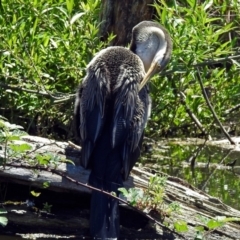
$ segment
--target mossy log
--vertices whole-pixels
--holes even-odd
[[[70,236],[74,235],[88,236],[88,226],[89,198],[91,191],[87,188],[70,181],[64,177],[64,175],[83,183],[86,184],[89,175],[89,171],[83,169],[78,163],[81,152],[72,148],[67,142],[60,142],[43,138],[31,136],[25,136],[13,144],[18,144],[27,143],[32,146],[32,150],[26,154],[30,160],[37,154],[43,154],[50,153],[60,159],[58,166],[53,165],[52,168],[63,174],[62,176],[57,174],[52,173],[49,169],[45,170],[35,170],[25,168],[27,161],[23,158],[1,167],[0,174],[1,187],[8,183],[7,192],[11,193],[8,198],[2,199],[3,205],[8,212],[9,226],[14,226],[15,231],[19,233],[29,233],[31,228],[34,233],[41,233],[46,234],[61,233]],[[200,220],[199,215],[210,219],[222,216],[240,218],[240,211],[232,208],[219,200],[192,186],[185,181],[175,177],[168,176],[164,199],[166,203],[170,203],[174,201],[178,202],[181,208],[180,212],[173,213],[169,216],[165,216],[164,222],[168,223],[169,229],[173,228],[173,224],[179,221],[185,221],[188,225],[188,231],[181,234],[182,236],[170,231],[166,231],[152,222],[141,219],[145,223],[137,229],[133,227],[126,227],[122,226],[122,236],[126,238],[145,238],[148,236],[152,239],[195,239],[197,232],[195,227],[199,226],[203,226],[206,239],[239,239],[240,235],[240,224],[236,221],[228,222],[213,231],[209,229]],[[46,192],[44,201],[54,203],[55,206],[61,206],[50,214],[43,211],[30,211],[27,203],[21,200],[23,194],[19,193],[20,189],[12,189],[11,186],[22,186],[22,189],[27,188],[36,189],[40,192]],[[126,188],[138,187],[144,189],[148,187],[149,177],[153,174],[145,169],[134,167],[129,178],[125,183]],[[131,221],[140,220],[138,216],[134,217],[133,210],[128,210],[128,208],[123,208],[123,218],[135,218]],[[43,182],[51,183],[47,190],[43,189]],[[62,202],[66,197],[67,204],[62,206],[57,202]],[[4,159],[4,146],[0,152],[0,157]],[[86,203],[84,210],[79,205],[81,201]],[[75,164],[64,162],[64,159],[73,161]],[[70,211],[73,205],[75,206],[74,211]],[[78,214],[82,210],[85,214]],[[79,231],[75,229],[84,229],[84,231]],[[11,200],[22,201],[17,203]],[[5,231],[2,228],[0,233]],[[27,227],[23,232],[24,226]],[[16,196],[13,195],[16,190]],[[63,231],[64,226],[67,226]]]

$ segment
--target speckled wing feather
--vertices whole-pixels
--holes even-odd
[[[113,148],[120,144],[124,143],[127,137],[127,133],[131,130],[131,122],[133,119],[135,108],[137,107],[138,91],[138,82],[140,82],[142,78],[141,74],[135,70],[132,66],[126,65],[123,64],[120,68],[120,73],[118,78],[117,83],[113,91],[115,97],[114,98],[115,102],[114,103],[113,119],[112,142],[112,146]]]
[[[79,127],[80,137],[82,145],[81,164],[83,167],[88,168],[90,167],[90,156],[93,150],[95,144],[100,134],[105,121],[105,108],[106,100],[109,95],[109,78],[108,70],[103,66],[97,64],[93,67],[90,65],[87,70],[87,74],[82,83],[82,89],[80,102],[79,107],[80,120],[79,121]]]
[[[141,81],[143,77],[143,72],[137,72],[133,66],[126,65],[122,65],[121,70],[119,76],[117,83],[122,83],[116,85],[114,90],[115,96],[113,128],[112,133],[112,147],[122,144],[123,146],[122,156],[123,162],[122,161],[123,169],[123,178],[126,180],[133,166],[137,160],[140,154],[140,150],[143,133],[147,120],[149,111],[150,103],[150,99],[148,93],[148,87],[144,87],[139,94],[138,88]]]
[[[140,155],[140,151],[142,143],[143,138],[144,130],[145,127],[150,114],[151,108],[151,101],[150,97],[148,93],[148,86],[145,86],[140,92],[138,95],[136,107],[133,116],[131,123],[131,129],[128,133],[127,140],[125,141],[124,148],[122,153],[123,163],[123,179],[125,180],[127,179],[129,175],[131,170],[138,159]]]

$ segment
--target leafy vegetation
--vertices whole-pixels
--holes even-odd
[[[19,160],[20,158],[22,163],[26,163],[31,166],[50,166],[55,170],[59,164],[64,162],[74,164],[72,160],[62,158],[56,154],[50,153],[51,152],[39,153],[37,152],[38,148],[32,150],[32,146],[26,142],[22,141],[20,137],[28,134],[20,129],[24,128],[15,124],[10,124],[7,119],[0,116],[0,157],[1,163],[0,161],[0,166],[3,165],[3,166],[7,163],[11,163]],[[43,186],[46,188],[48,187],[49,183],[45,182]],[[31,153],[35,153],[34,155]],[[41,146],[38,147],[41,148]]]
[[[209,233],[210,232],[222,227],[228,222],[236,221],[240,221],[240,219],[238,218],[221,216],[211,219],[199,215],[199,218],[202,223],[202,225],[201,226],[197,226],[195,227],[196,233],[194,239],[195,240],[205,240],[207,236]],[[184,221],[178,221],[174,223],[174,228],[179,232],[187,232],[188,230],[188,226],[186,222]],[[206,226],[207,230],[204,229],[204,226]]]
[[[84,75],[85,67],[95,53],[106,45],[99,40],[98,33],[98,18],[100,6],[100,1],[91,0],[85,1],[62,0],[58,1],[53,0],[49,1],[29,1],[14,0],[10,1],[1,1],[0,16],[1,25],[0,40],[0,63],[1,75],[0,92],[2,115],[7,115],[11,122],[20,122],[26,129],[34,131],[39,134],[46,135],[53,124],[54,119],[61,119],[61,123],[68,125],[73,111],[73,102],[71,101],[64,104],[53,105],[53,101],[65,94],[73,94],[79,83]],[[39,128],[36,124],[42,125]]]
[[[158,219],[164,220],[165,216],[171,216],[171,212],[176,212],[175,213],[180,211],[180,207],[178,203],[174,202],[170,204],[166,204],[164,200],[167,177],[160,177],[156,175],[152,176],[150,176],[148,187],[145,191],[143,189],[135,188],[126,189],[124,188],[120,188],[118,189],[123,195],[127,200],[129,204],[136,207],[146,213],[150,213],[153,212],[159,216],[155,217]]]
[[[16,163],[21,164],[22,168],[26,167],[30,167],[30,169],[36,174],[40,173],[39,167],[51,167],[52,169],[56,169],[60,163],[65,162],[69,163],[74,164],[71,160],[61,158],[58,155],[46,152],[47,153],[37,153],[38,148],[41,148],[41,146],[36,147],[34,150],[31,145],[21,140],[21,136],[27,135],[27,133],[21,130],[23,128],[18,125],[9,123],[6,118],[5,118],[0,115],[0,167],[12,166]],[[1,215],[7,213],[6,211],[0,210],[0,221],[0,225],[5,226],[8,222],[7,218]],[[50,213],[52,205],[47,203],[43,203],[43,210]],[[40,196],[41,192],[36,192],[34,190],[30,191],[32,196],[36,197]],[[48,188],[51,182],[43,182],[43,188]]]
[[[43,211],[45,211],[49,213],[51,212],[52,205],[48,204],[48,202],[47,202],[43,204]]]
[[[202,240],[206,239],[206,237],[209,233],[211,231],[215,230],[224,226],[227,222],[240,221],[240,219],[238,218],[222,216],[219,216],[213,219],[210,219],[206,217],[200,216],[199,217],[200,221],[208,228],[208,232],[207,230],[206,232],[203,226],[199,226],[195,227],[196,231],[196,235],[194,240]]]
[[[15,124],[10,124],[6,119],[1,116],[0,117],[0,144],[4,146],[0,149],[0,150],[4,150],[2,155],[0,155],[0,165],[5,165],[7,161],[8,158],[15,157],[19,157],[26,151],[31,149],[31,146],[25,143],[21,143],[17,145],[12,143],[14,141],[20,140],[20,136],[28,134],[20,130],[24,128],[20,126]]]
[[[29,1],[14,0],[8,1],[2,0],[0,10],[1,29],[0,36],[0,80],[0,99],[0,114],[8,117],[11,122],[20,123],[28,132],[44,136],[50,136],[64,138],[70,138],[71,119],[73,108],[73,100],[53,103],[60,98],[72,96],[85,73],[85,68],[93,55],[108,44],[101,42],[98,35],[101,1],[87,0],[81,2],[72,0]],[[239,28],[240,18],[239,13],[240,3],[236,0],[225,1],[211,0],[200,3],[195,0],[181,1],[171,1],[157,0],[153,6],[156,11],[157,20],[163,24],[169,31],[172,37],[174,45],[173,55],[167,71],[160,76],[153,79],[151,89],[153,100],[153,107],[152,116],[147,131],[150,137],[156,137],[167,134],[172,135],[178,134],[195,135],[201,133],[193,123],[181,101],[180,92],[186,96],[185,103],[209,132],[217,133],[218,127],[215,123],[202,95],[196,76],[197,68],[198,67],[206,89],[218,115],[222,121],[231,121],[231,130],[236,130],[238,122],[238,112],[230,115],[226,112],[237,104],[240,88],[240,84],[238,84],[239,66],[237,53],[239,48]],[[114,37],[110,34],[109,41]],[[230,60],[223,59],[230,56]]]
[[[156,137],[164,133],[169,133],[169,135],[183,134],[196,136],[199,132],[186,112],[185,106],[180,102],[180,91],[186,96],[186,104],[209,132],[216,134],[218,127],[215,123],[202,95],[201,91],[197,78],[197,68],[199,68],[204,85],[215,110],[222,121],[228,121],[231,117],[231,122],[235,128],[239,121],[235,114],[230,116],[226,114],[226,110],[231,108],[238,103],[240,89],[239,78],[239,65],[238,60],[239,42],[239,24],[240,20],[239,13],[240,4],[239,1],[227,1],[223,2],[218,0],[201,2],[201,4],[194,0],[182,1],[170,1],[158,0],[154,5],[160,22],[168,29],[173,39],[174,47],[172,58],[169,65],[169,70],[164,73],[162,77],[156,77],[153,81],[151,92],[153,97],[153,112],[149,130],[152,136]],[[223,60],[227,57],[233,57],[230,61]],[[238,56],[236,60],[233,58]]]
[[[90,0],[78,1],[70,0],[28,1],[16,0],[1,0],[0,5],[0,19],[1,23],[0,42],[0,114],[9,118],[10,122],[18,124],[9,124],[5,118],[0,117],[0,142],[3,146],[3,154],[0,159],[2,165],[6,164],[7,158],[12,159],[24,157],[30,165],[50,165],[55,168],[62,160],[51,154],[39,154],[34,158],[28,158],[27,152],[31,150],[31,146],[25,143],[16,144],[12,141],[20,140],[20,136],[26,134],[19,125],[22,125],[27,132],[45,136],[51,136],[59,138],[71,138],[71,118],[73,110],[73,100],[56,102],[63,97],[71,97],[85,73],[85,68],[93,55],[108,44],[101,42],[98,35],[101,0]],[[153,102],[153,111],[147,130],[148,136],[157,138],[166,134],[171,136],[185,134],[189,136],[197,136],[201,133],[192,122],[181,99],[181,93],[185,96],[184,100],[186,104],[210,133],[216,135],[218,127],[215,123],[202,95],[197,78],[197,69],[199,71],[209,98],[222,122],[227,122],[231,130],[238,130],[239,120],[239,111],[228,111],[238,103],[240,89],[239,78],[239,50],[240,2],[236,0],[221,1],[217,0],[201,1],[192,0],[182,1],[172,1],[156,0],[153,6],[156,11],[157,20],[168,29],[172,37],[174,45],[172,59],[166,71],[152,80],[151,91]],[[135,189],[121,189],[121,191],[132,205],[136,206],[145,211],[156,211],[165,215],[178,210],[178,205],[166,206],[163,201],[165,182],[163,178],[150,178],[149,189],[145,192]],[[197,176],[191,176],[190,169],[182,169],[178,174],[186,174],[189,181],[196,181],[199,185],[206,180],[201,171],[195,172]],[[236,220],[227,218],[220,220],[207,220],[203,223],[210,229],[215,229],[222,226],[225,222]],[[181,146],[174,146],[179,148],[176,154],[171,156],[171,162],[178,161],[181,154],[187,159],[187,153],[180,150]],[[185,221],[179,221],[174,224],[175,229],[179,231],[188,231]],[[203,230],[200,226],[197,230],[196,239],[203,239]],[[238,189],[239,183],[233,179],[230,183]],[[47,212],[51,210],[51,206],[47,202],[44,206]],[[1,216],[0,222],[3,226],[6,222],[6,218]],[[44,187],[48,187],[50,183],[44,183]],[[32,191],[36,197],[40,193]],[[114,37],[110,34],[109,41]],[[174,174],[176,170],[170,169]],[[214,193],[210,188],[209,193]]]
[[[167,226],[171,227],[169,223],[165,221],[165,217],[171,219],[173,229],[180,233],[189,231],[189,228],[187,222],[183,220],[175,220],[172,214],[175,214],[181,212],[181,208],[180,204],[176,202],[172,202],[168,204],[164,201],[166,181],[168,179],[165,177],[160,177],[156,175],[150,177],[148,187],[145,191],[142,189],[135,188],[131,188],[128,190],[124,188],[117,189],[123,194],[129,204],[136,207],[140,210],[146,214],[152,214],[156,220],[160,219]],[[195,233],[194,240],[204,240],[210,232],[222,227],[228,222],[239,222],[240,218],[234,217],[218,216],[214,218],[208,218],[201,215],[197,215],[202,225],[197,225],[195,228]]]

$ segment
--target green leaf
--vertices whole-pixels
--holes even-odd
[[[71,13],[73,9],[74,1],[75,0],[66,0],[67,9],[69,13]]]
[[[37,160],[40,165],[44,165],[49,164],[49,163],[52,158],[52,156],[50,155],[42,155],[38,154],[35,156]]]
[[[41,193],[42,192],[38,192],[33,191],[29,192],[35,197],[39,197]]]
[[[75,14],[71,19],[70,22],[71,25],[76,21],[82,16],[86,13],[82,12],[80,13]]]
[[[202,234],[198,232],[197,231],[196,238],[195,236],[194,240],[204,240],[204,238]]]
[[[50,186],[50,182],[43,182],[43,188],[48,188]]]
[[[197,226],[196,225],[195,230],[199,232],[203,232],[204,231],[204,227],[202,226]]]
[[[28,143],[24,143],[19,145],[15,144],[12,144],[8,146],[14,151],[20,153],[27,151],[32,149],[31,145],[27,144]]]
[[[196,6],[197,1],[195,0],[187,0],[188,4],[191,6],[191,10],[194,10]]]
[[[0,216],[0,226],[1,224],[4,228],[7,224],[8,222],[8,219],[6,217]]]
[[[116,192],[113,192],[112,190],[111,195],[116,197],[116,195],[117,197]]]
[[[5,127],[6,127],[11,130],[18,129],[23,129],[23,127],[19,125],[13,124],[8,123],[10,122],[4,122]]]
[[[184,232],[188,231],[188,227],[186,222],[181,220],[178,221],[174,223],[174,228],[175,228],[177,232]]]
[[[7,138],[8,141],[11,141],[20,140],[20,137],[18,136],[13,135],[9,135]]]
[[[128,190],[125,188],[118,188],[118,192],[119,190],[126,198],[128,195]]]
[[[213,0],[209,0],[211,1],[206,1],[204,4],[204,9],[205,11],[210,8],[213,4]]]
[[[224,223],[213,219],[212,219],[208,221],[207,225],[209,229],[214,229],[222,226]]]
[[[68,163],[69,163],[75,166],[75,164],[72,160],[66,159],[61,159],[61,162]]]
[[[0,119],[4,120],[7,121],[7,120],[4,116],[0,115]],[[0,121],[1,123],[1,120]]]

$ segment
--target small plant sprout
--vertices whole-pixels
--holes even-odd
[[[43,204],[43,211],[45,211],[49,213],[51,212],[52,205],[48,204],[48,202],[47,202]]]
[[[0,209],[0,225],[4,226],[3,227],[7,225],[8,221],[8,219],[4,216],[1,215],[3,214],[7,214],[7,211],[3,209]]]
[[[158,212],[161,216],[163,219],[165,215],[169,215],[173,212],[181,210],[180,209],[180,205],[174,202],[170,204],[168,204],[164,203],[165,189],[167,177],[165,177],[151,176],[149,182],[148,188],[145,190],[137,188],[131,188],[128,190],[124,188],[119,188],[119,190],[127,200],[128,201],[130,205],[134,206],[141,210],[142,210],[147,213],[151,212],[152,211]]]

